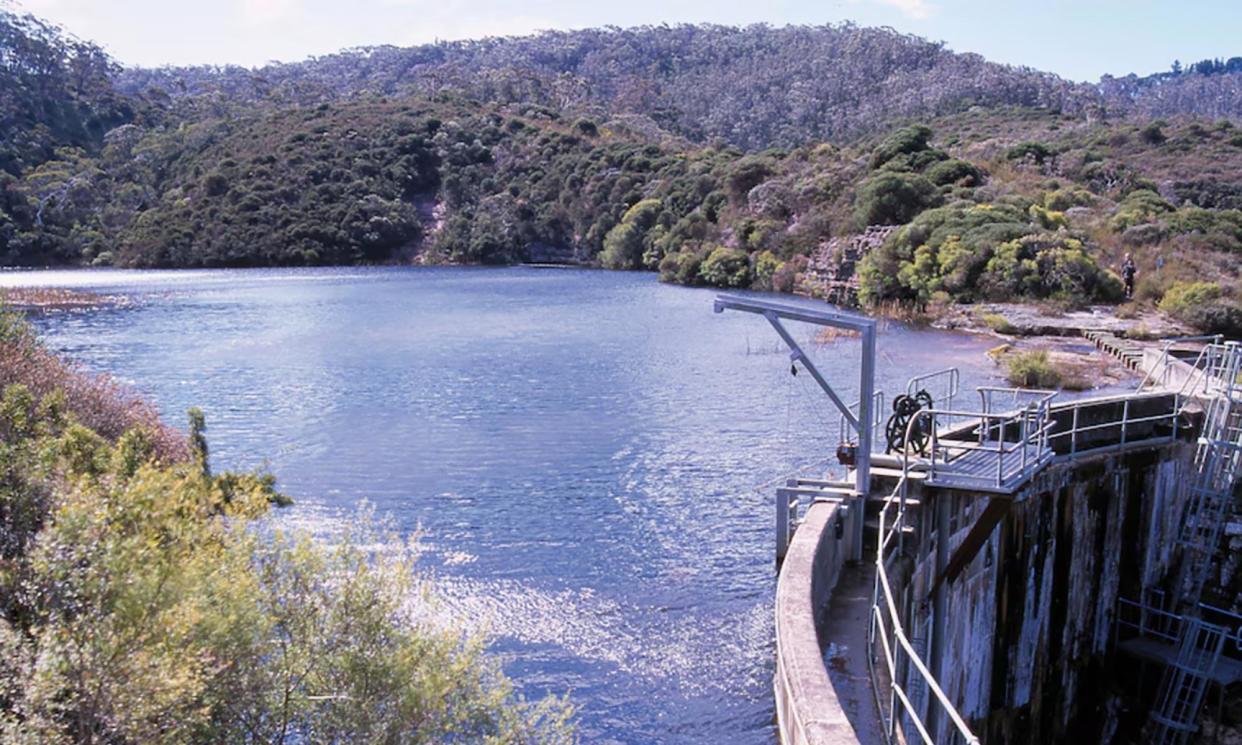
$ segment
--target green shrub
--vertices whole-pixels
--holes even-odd
[[[1034,223],[1046,230],[1054,231],[1068,226],[1068,222],[1064,212],[1047,209],[1038,205],[1031,205],[1028,211],[1032,221]]]
[[[1217,283],[1200,281],[1196,282],[1175,282],[1165,293],[1158,307],[1170,315],[1206,333],[1220,333],[1232,337],[1242,337],[1242,307],[1236,302],[1225,297],[1221,286]]]
[[[908,155],[928,150],[933,131],[925,125],[915,125],[897,130],[883,140],[879,146],[873,151],[870,161],[871,168],[877,169],[902,155]]]
[[[991,330],[1001,334],[1013,334],[1018,330],[1004,316],[996,313],[985,313],[980,317],[984,324]]]
[[[1084,189],[1074,187],[1057,189],[1044,194],[1043,205],[1046,209],[1061,212],[1077,206],[1091,206],[1097,201],[1094,195]]]
[[[855,216],[859,226],[903,224],[908,222],[921,212],[940,203],[939,191],[931,181],[921,175],[881,172],[864,182],[856,197]]]
[[[6,382],[0,400],[0,740],[15,745],[81,742],[135,743],[306,742],[572,742],[567,705],[554,699],[530,706],[519,700],[495,662],[484,656],[482,642],[437,626],[418,605],[428,595],[411,547],[364,515],[328,548],[251,522],[267,513],[271,500],[271,478],[246,475],[211,476],[181,448],[180,458],[162,459],[157,434],[138,425],[113,439],[76,421],[91,413],[63,389],[44,392],[46,359],[2,369]],[[29,333],[0,318],[0,362],[32,350]]]
[[[604,240],[604,248],[600,255],[601,264],[605,267],[611,269],[638,269],[641,265],[643,254],[643,231],[632,223],[621,223],[610,230]]]
[[[1120,232],[1136,225],[1151,222],[1166,214],[1174,211],[1174,207],[1154,191],[1146,189],[1137,189],[1127,194],[1119,205],[1116,213],[1110,223],[1114,230]]]
[[[996,245],[1024,236],[1032,232],[1024,212],[1014,207],[986,205],[955,205],[925,211],[891,237],[884,245],[868,254],[859,266],[860,298],[865,304],[874,305],[893,300],[927,302],[935,291],[945,291],[957,300],[970,302],[976,298],[979,277]]]
[[[1011,384],[1018,387],[1052,389],[1061,388],[1063,377],[1062,373],[1054,367],[1046,350],[1027,350],[1012,353],[1006,360],[1006,377]]]
[[[1140,129],[1138,134],[1141,141],[1150,145],[1158,145],[1163,143],[1168,139],[1163,130],[1161,122],[1157,121],[1151,123]]]
[[[746,251],[724,247],[719,247],[714,249],[702,263],[699,273],[704,283],[719,287],[738,288],[748,286],[750,279],[750,269],[749,258]]]
[[[646,199],[638,202],[629,208],[622,217],[621,223],[612,228],[605,236],[599,262],[604,266],[611,269],[640,269],[644,263],[644,254],[651,242],[648,238],[648,232],[654,224],[661,210],[661,202],[656,199]]]
[[[1222,334],[1234,339],[1242,339],[1242,306],[1235,302],[1224,300],[1217,300],[1206,304],[1194,306],[1187,309],[1180,315],[1181,319],[1203,332],[1214,334]]]
[[[1181,317],[1197,306],[1203,306],[1219,299],[1222,295],[1222,288],[1215,282],[1176,282],[1167,290],[1159,304],[1161,310],[1176,317]]]
[[[1081,241],[1060,236],[1032,235],[997,246],[978,279],[982,293],[990,299],[1001,300],[1020,297],[1034,299],[1059,298],[1080,304],[1096,300],[1119,300],[1123,293],[1120,283],[1085,254]]]
[[[925,174],[927,178],[935,184],[941,186],[956,184],[967,186],[975,186],[981,181],[982,173],[977,167],[966,161],[955,159],[951,159],[936,163],[926,170]]]
[[[686,285],[696,285],[701,281],[700,268],[703,262],[703,256],[701,252],[689,249],[683,249],[677,252],[666,255],[659,264],[660,277],[661,281],[670,282]]]
[[[730,201],[736,204],[744,204],[750,190],[767,180],[775,173],[775,164],[771,159],[757,156],[749,156],[738,161],[729,172],[725,179],[726,192]]]
[[[1029,141],[1020,143],[1010,148],[1006,153],[1006,158],[1010,160],[1023,160],[1030,159],[1037,163],[1042,164],[1052,156],[1052,150],[1042,143]]]
[[[755,256],[754,265],[754,288],[764,290],[773,290],[773,278],[785,264],[771,251],[763,251]]]

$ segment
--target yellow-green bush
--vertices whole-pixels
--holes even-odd
[[[1221,298],[1222,290],[1220,286],[1213,282],[1175,282],[1165,293],[1159,304],[1161,310],[1175,316],[1183,315],[1194,307],[1207,304]]]
[[[75,743],[562,742],[571,740],[568,705],[556,699],[529,706],[520,700],[477,641],[431,624],[419,610],[426,601],[426,582],[414,568],[414,551],[365,516],[329,549],[302,538],[252,527],[271,502],[270,480],[246,475],[210,476],[195,458],[160,463],[152,435],[136,427],[113,441],[78,423],[63,394],[36,395],[22,382],[11,382],[0,397],[0,695],[0,742],[16,745]],[[377,553],[363,547],[382,544],[393,549]]]
[[[1224,334],[1233,338],[1242,337],[1242,305],[1224,296],[1223,288],[1215,282],[1176,282],[1168,289],[1159,305],[1161,310],[1204,332]]]
[[[1053,366],[1047,350],[1027,350],[1013,353],[1006,358],[1006,374],[1008,380],[1013,386],[1052,389],[1059,388],[1062,384],[1062,373]]]

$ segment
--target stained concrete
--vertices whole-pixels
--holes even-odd
[[[821,625],[821,644],[828,673],[840,705],[854,730],[856,741],[861,745],[885,745],[882,730],[877,714],[867,666],[867,646],[876,568],[872,562],[866,561],[841,573]]]
[[[1030,745],[1061,742],[1104,742],[1109,725],[1109,688],[1116,655],[1111,643],[1118,595],[1135,598],[1166,575],[1177,538],[1181,499],[1178,484],[1188,476],[1190,448],[1182,442],[1124,453],[1101,455],[1051,466],[1041,473],[949,590],[945,657],[939,668],[938,681],[985,742]],[[926,506],[938,499],[954,499],[950,548],[962,540],[986,503],[979,495],[930,489],[920,497]],[[914,599],[924,597],[934,578],[935,526],[923,525],[912,583]],[[928,611],[915,602],[910,628],[926,622]]]

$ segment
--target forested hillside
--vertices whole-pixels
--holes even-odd
[[[894,31],[845,25],[734,28],[690,25],[543,33],[529,37],[443,43],[409,48],[367,47],[293,64],[274,64],[257,70],[206,67],[124,71],[121,89],[134,93],[152,89],[164,90],[180,104],[196,107],[232,102],[318,103],[365,91],[384,94],[458,92],[483,101],[540,105],[599,118],[630,117],[701,143],[717,139],[745,149],[795,145],[826,139],[835,141],[887,128],[897,121],[961,111],[973,106],[1025,106],[1084,116],[1166,116],[1186,114],[1217,118],[1242,116],[1242,57],[1228,62],[1207,60],[1172,74],[1104,79],[1097,85],[1074,83],[1040,71],[997,64],[973,54],[957,54],[940,44]]]
[[[892,31],[843,27],[773,29],[693,27],[553,33],[522,39],[363,50],[265,69],[117,70],[102,52],[31,19],[1,13],[0,96],[0,263],[144,266],[235,266],[397,262],[507,263],[548,257],[616,268],[659,270],[668,282],[795,290],[810,262],[829,260],[831,241],[875,225],[904,226],[862,262],[860,295],[865,302],[911,304],[1021,298],[1071,304],[1120,298],[1115,270],[1128,250],[1140,264],[1139,300],[1161,304],[1206,329],[1242,325],[1236,300],[1242,241],[1242,132],[1228,115],[1235,115],[1240,61],[1208,61],[1148,78],[1105,79],[1098,88],[1071,84],[1050,75],[1000,66]]]

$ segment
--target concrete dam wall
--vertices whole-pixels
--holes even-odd
[[[1128,600],[1175,594],[1188,483],[1194,476],[1196,426],[1189,422],[1176,438],[1156,427],[1122,447],[1106,430],[1070,458],[1068,443],[1015,495],[910,482],[908,496],[910,516],[903,550],[894,552],[885,573],[910,643],[980,743],[1026,745],[1061,743],[1112,745],[1147,741],[1143,732],[1165,667],[1143,662],[1119,647],[1119,615]],[[883,721],[860,728],[856,692],[834,687],[823,649],[859,637],[859,629],[834,627],[829,607],[846,601],[832,595],[843,579],[867,568],[847,564],[852,531],[841,526],[863,508],[847,500],[814,502],[793,538],[778,582],[776,691],[782,741],[789,743],[883,743]],[[896,681],[936,743],[965,743],[912,665],[899,663]],[[1227,607],[1238,597],[1236,538],[1226,531],[1213,562],[1213,582]],[[897,479],[892,473],[881,475],[865,508],[870,523]],[[922,741],[894,697],[888,704],[908,742]],[[872,660],[891,654],[897,643],[891,638],[870,648]],[[874,556],[876,536],[869,531],[866,556]],[[888,688],[870,692],[878,701],[890,697]]]
[[[1142,590],[1157,587],[1167,576],[1179,528],[1179,483],[1187,477],[1192,449],[1181,442],[1117,454],[1105,454],[1047,467],[1033,482],[1025,499],[1015,501],[980,550],[948,587],[945,609],[944,647],[934,670],[941,685],[984,742],[1017,745],[1060,742],[1110,743],[1119,728],[1118,701],[1109,693],[1114,687],[1116,614],[1119,596],[1141,597]],[[931,637],[932,611],[929,591],[935,579],[937,520],[927,519],[946,499],[949,513],[949,552],[958,549],[989,503],[984,495],[929,489],[922,490],[923,516],[918,544],[905,589],[912,627]],[[938,738],[949,737],[942,725]]]
[[[871,319],[741,297],[719,296],[713,308],[761,314],[789,346],[794,375],[800,363],[842,414],[842,441],[836,453],[846,478],[823,474],[790,477],[776,492],[776,556],[785,559],[776,594],[777,667],[774,685],[781,739],[787,743],[920,743],[924,745],[1069,743],[1189,745],[1220,730],[1226,691],[1242,688],[1242,587],[1237,587],[1242,520],[1237,497],[1242,478],[1242,344],[1218,338],[1170,340],[1144,367],[1146,374],[1135,393],[1057,402],[1058,391],[978,386],[978,404],[962,402],[956,368],[912,377],[883,428],[883,452],[875,444],[884,397],[874,389],[875,327]],[[857,405],[846,405],[781,322],[797,321],[858,332],[862,345]],[[874,712],[862,713],[857,687],[832,672],[866,682]],[[1210,721],[1204,705],[1215,690],[1218,715]],[[871,593],[858,593],[858,580],[869,569]],[[1242,696],[1235,692],[1237,716],[1242,725]],[[811,506],[799,528],[797,516],[808,501]],[[1145,684],[1148,662],[1157,669]]]

